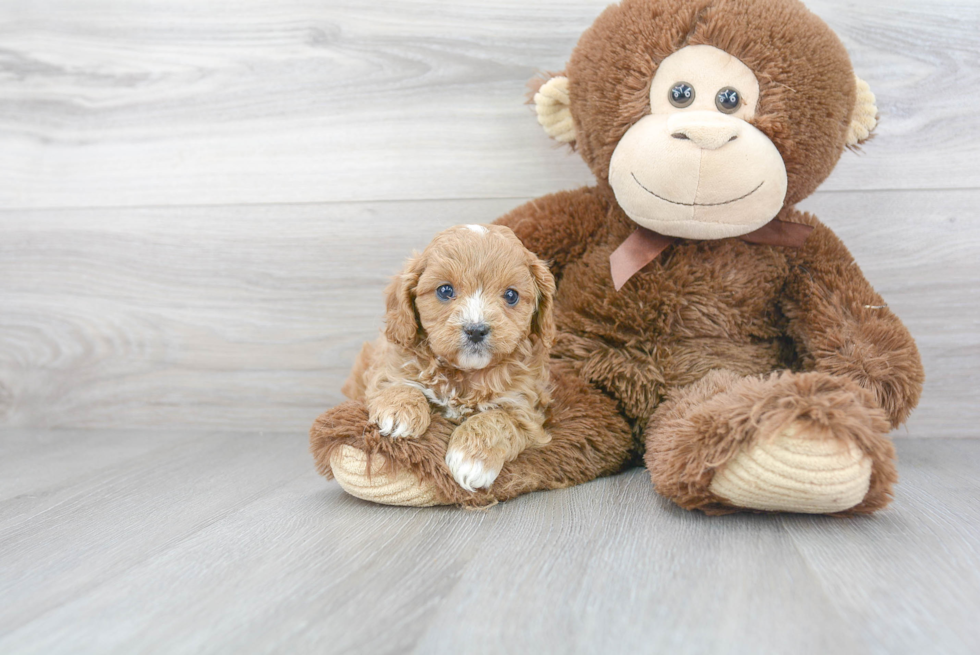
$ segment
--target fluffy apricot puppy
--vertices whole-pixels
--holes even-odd
[[[386,333],[375,345],[366,343],[343,393],[366,404],[370,422],[378,426],[381,435],[395,439],[420,437],[429,427],[433,410],[455,424],[444,459],[457,483],[468,491],[491,486],[503,466],[527,448],[547,444],[549,437],[543,428],[546,407],[550,403],[548,357],[555,330],[551,312],[555,283],[547,265],[524,247],[509,228],[500,226],[462,225],[439,233],[422,254],[414,256],[386,290]]]

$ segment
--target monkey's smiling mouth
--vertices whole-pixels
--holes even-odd
[[[765,182],[764,181],[747,193],[741,196],[726,201],[713,203],[698,203],[694,202],[690,203],[680,202],[666,198],[652,191],[643,185],[631,171],[631,176],[638,186],[648,193],[664,201],[672,204],[691,207],[696,206],[701,206],[705,207],[725,205],[739,201],[753,194],[761,188]]]

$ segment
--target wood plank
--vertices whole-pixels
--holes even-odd
[[[976,555],[980,543],[977,462],[980,440],[897,439],[902,479],[894,505],[875,517],[845,520],[824,517],[747,515],[713,518],[680,510],[655,494],[644,469],[565,490],[528,495],[483,511],[378,507],[352,498],[314,474],[308,456],[291,437],[240,436],[237,453],[215,435],[187,432],[187,445],[155,455],[156,472],[147,471],[145,459],[105,472],[89,460],[106,493],[97,495],[76,484],[76,501],[41,515],[13,535],[0,531],[0,589],[6,602],[0,606],[0,651],[26,653],[236,652],[345,653],[647,652],[972,653],[980,643],[973,615],[980,600]],[[118,443],[149,438],[134,432],[117,434]],[[14,459],[0,459],[0,476],[20,463]],[[58,434],[35,440],[43,451]]]
[[[343,399],[338,391],[362,342],[376,336],[383,312],[382,288],[413,248],[421,248],[437,230],[462,222],[488,222],[520,202],[516,200],[462,201],[155,209],[0,211],[0,343],[0,425],[30,427],[255,429],[305,431],[319,412]],[[970,219],[980,202],[980,191],[822,193],[805,203],[844,237],[869,278],[913,332],[922,351],[928,378],[925,396],[908,429],[914,436],[967,436],[975,433],[980,349],[980,266],[975,254],[980,245],[980,225]]]
[[[5,605],[0,618],[0,634],[38,617],[94,587],[103,584],[142,561],[172,548],[175,544],[309,470],[310,462],[305,434],[269,435],[254,432],[217,435],[197,432],[192,441],[177,443],[107,468],[78,444],[75,455],[90,463],[91,472],[79,479],[34,487],[35,501],[28,511],[16,499],[0,503],[0,593]],[[17,457],[3,462],[4,467],[16,468],[23,463]],[[154,442],[154,435],[142,434],[137,439]],[[133,432],[116,439],[134,439]]]
[[[980,602],[980,571],[977,566],[980,543],[980,504],[977,500],[977,440],[898,439],[897,444],[900,480],[892,508],[866,521],[833,521],[797,515],[780,517],[798,549],[820,581],[823,591],[868,645],[868,652],[893,653],[939,652],[966,655],[980,651],[980,627],[975,618]]]
[[[536,503],[528,502],[505,521],[501,520],[442,607],[414,652],[423,653],[477,652],[636,653],[732,652],[759,653],[851,653],[860,651],[859,638],[821,590],[819,583],[779,522],[769,515],[711,518],[681,510],[655,494],[645,471],[636,472],[571,490],[566,498],[550,494]],[[502,578],[507,584],[488,584]]]
[[[181,0],[133,2],[56,0],[3,3],[0,15],[0,208],[128,206],[531,197],[593,181],[581,160],[548,143],[524,101],[524,82],[541,70],[561,70],[580,34],[609,0],[484,3],[478,0],[372,0],[203,3]],[[980,5],[964,0],[815,0],[808,4],[842,36],[860,73],[878,94],[882,120],[879,135],[862,156],[846,154],[826,190],[980,187],[976,164],[980,153],[980,68],[976,64],[976,35],[980,27]]]
[[[405,653],[414,645],[468,561],[477,553],[481,535],[492,528],[498,516],[443,508],[422,510],[373,506],[343,494],[333,482],[327,488],[309,465],[306,474],[251,505],[206,528],[175,547],[125,571],[102,586],[63,605],[0,640],[0,649],[58,652],[68,643],[82,652],[141,652],[153,644],[165,644],[168,652],[209,652],[219,645],[220,652],[348,652]]]
[[[51,508],[55,504],[64,500],[64,490],[82,484],[85,480],[161,451],[196,437],[180,431],[155,430],[151,438],[141,439],[127,438],[131,433],[121,436],[119,431],[3,429],[0,433],[0,461],[17,464],[8,464],[0,477],[0,531],[13,524]]]

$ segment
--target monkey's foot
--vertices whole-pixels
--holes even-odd
[[[809,513],[834,513],[848,510],[862,502],[869,490],[872,471],[872,459],[854,443],[841,441],[820,433],[820,428],[809,421],[792,423],[785,431],[770,440],[760,441],[738,454],[716,473],[709,487],[710,492],[736,506],[758,510]]]
[[[330,465],[335,479],[348,494],[372,502],[389,505],[423,507],[445,504],[434,484],[427,484],[407,469],[399,469],[384,473],[386,461],[383,455],[377,454],[369,456],[364,452],[352,446],[344,445],[334,451],[330,458]]]
[[[657,490],[682,507],[717,514],[743,510],[833,514],[867,514],[882,508],[890,502],[892,485],[896,480],[894,447],[886,437],[889,425],[884,411],[877,407],[871,394],[852,381],[820,372],[778,372],[765,376],[742,377],[731,371],[716,370],[689,386],[675,390],[657,410],[647,428],[647,450],[644,457]]]

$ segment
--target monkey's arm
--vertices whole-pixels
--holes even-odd
[[[599,226],[605,222],[608,209],[606,202],[602,200],[594,187],[583,187],[575,190],[559,192],[538,198],[518,207],[494,222],[511,228],[527,248],[548,262],[553,273],[558,276],[566,263],[582,255],[589,244],[589,239]]]
[[[816,226],[804,245],[790,260],[791,269],[784,292],[783,309],[789,320],[789,334],[794,338],[805,368],[849,377],[871,392],[879,404],[887,413],[894,427],[904,422],[920,398],[924,374],[918,350],[908,330],[873,289],[844,245],[833,232],[809,216],[798,214],[794,219]]]

